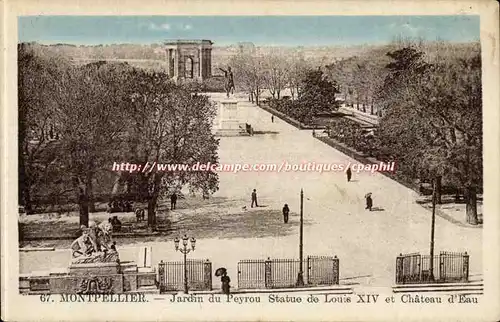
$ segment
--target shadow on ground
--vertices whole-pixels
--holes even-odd
[[[159,242],[172,239],[172,236],[187,233],[198,238],[218,238],[222,239],[243,238],[256,238],[285,236],[298,233],[299,217],[298,213],[290,213],[289,222],[285,225],[281,210],[265,205],[255,208],[247,208],[240,206],[246,202],[242,200],[228,200],[224,198],[213,198],[206,200],[199,198],[187,198],[183,200],[179,200],[176,209],[170,210],[166,202],[159,207],[157,222],[158,222],[158,233],[148,233],[147,226],[147,221],[137,222],[134,213],[115,213],[111,216],[118,216],[123,225],[121,233],[131,236],[115,236],[114,238],[119,245],[138,244],[146,242]],[[68,248],[73,240],[80,235],[78,214],[74,213],[67,216],[49,215],[31,215],[19,220],[20,247],[45,247]],[[110,215],[105,213],[94,213],[90,215],[90,219],[99,222],[107,220]],[[312,224],[306,220],[303,225]]]
[[[296,233],[298,224],[298,214],[290,213],[289,223],[285,224],[280,210],[276,210],[271,208],[263,209],[260,207],[249,210],[233,213],[221,214],[217,211],[204,213],[202,216],[184,215],[180,215],[176,221],[173,220],[171,224],[174,231],[188,231],[199,238],[247,238],[251,237],[255,238],[284,236]]]

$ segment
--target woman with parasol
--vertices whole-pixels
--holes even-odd
[[[222,293],[228,295],[230,294],[230,279],[228,275],[227,277],[227,269],[223,267],[219,268],[218,268],[215,273],[215,276],[220,277],[221,277],[221,283]]]
[[[366,203],[366,208],[364,209],[369,209],[369,211],[372,211],[373,201],[371,197],[372,193],[370,192],[365,195]]]

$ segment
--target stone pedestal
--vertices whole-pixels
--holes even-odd
[[[245,124],[238,119],[238,100],[227,99],[219,102],[218,122],[217,124],[216,135],[221,136],[240,136],[249,135],[246,131]]]
[[[121,268],[120,263],[117,262],[113,263],[99,263],[77,264],[70,264],[69,269],[69,275],[98,275],[121,274]]]
[[[158,291],[156,285],[156,271],[151,265],[150,257],[150,248],[148,253],[141,257],[143,260],[138,268],[138,263],[131,261],[118,261],[86,263],[71,263],[67,269],[61,270],[54,270],[51,272],[34,272],[30,274],[25,274],[19,277],[20,285],[20,292],[23,294],[38,294],[42,293],[61,294],[113,294],[141,292],[155,293]],[[148,264],[150,267],[143,267]]]
[[[54,277],[56,276],[51,276],[49,280],[51,294],[117,294],[124,292],[123,279],[123,274],[109,274],[107,275],[71,275]]]

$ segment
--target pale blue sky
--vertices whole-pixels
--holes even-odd
[[[376,44],[389,42],[395,37],[400,35],[423,38],[430,41],[438,39],[455,42],[479,41],[479,16],[454,15],[456,16],[27,16],[19,18],[19,42],[61,43],[80,44],[102,44],[131,43],[144,44],[159,43],[168,39],[210,39],[217,45],[227,45],[239,42],[252,42],[256,45],[280,45],[295,46]]]

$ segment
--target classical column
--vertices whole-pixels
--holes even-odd
[[[180,59],[179,55],[179,51],[177,48],[174,53],[174,77],[177,78],[179,77],[179,59]]]
[[[206,57],[207,63],[207,78],[210,78],[212,76],[211,72],[212,72],[211,55],[211,53],[212,49],[207,49],[207,53]]]
[[[171,59],[172,54],[171,49],[168,48],[167,51],[167,75],[170,77],[172,77],[171,72]]]
[[[198,51],[199,70],[199,76],[202,80],[203,78],[203,49],[201,46]]]

